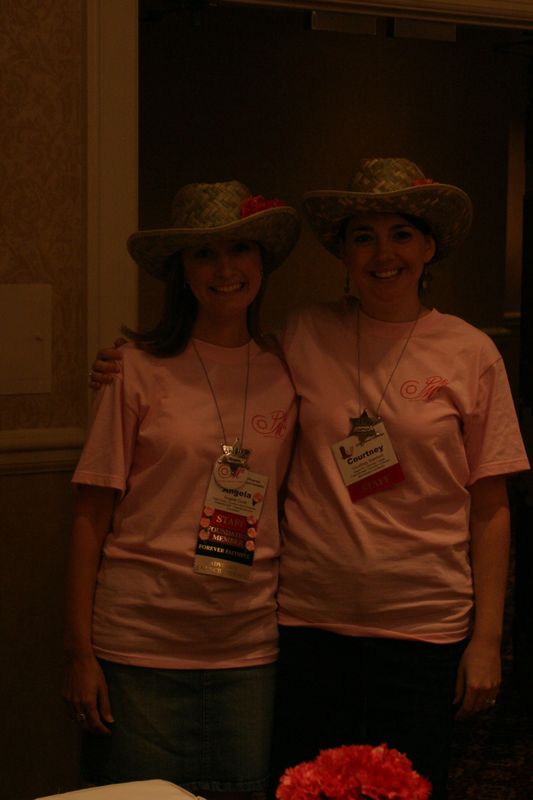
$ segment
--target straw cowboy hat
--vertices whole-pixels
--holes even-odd
[[[168,228],[139,231],[129,237],[127,245],[130,254],[137,264],[157,278],[162,279],[166,277],[166,263],[169,256],[185,248],[201,246],[221,240],[233,239],[255,241],[263,248],[264,269],[269,272],[277,268],[287,257],[296,243],[300,229],[300,219],[295,209],[278,200],[266,200],[261,196],[252,196],[250,190],[243,184],[237,181],[219,183],[200,183],[184,185],[175,195],[172,207],[172,225]]]
[[[341,258],[341,243],[339,236],[341,222],[359,212],[385,212],[416,217],[426,222],[436,242],[436,253],[432,261],[436,261],[446,256],[466,238],[472,222],[472,204],[467,194],[458,187],[433,181],[425,176],[418,166],[404,158],[370,158],[361,161],[348,191],[326,190],[311,191],[304,195],[303,206],[312,229],[322,244],[336,257]]]

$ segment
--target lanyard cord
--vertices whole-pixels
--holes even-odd
[[[419,306],[416,317],[410,329],[397,360],[393,368],[384,388],[376,410],[376,417],[379,417],[379,413],[386,393],[402,358],[409,342],[413,334],[419,319],[422,306]],[[358,303],[356,314],[356,326],[357,348],[357,376],[358,396],[359,414],[361,415],[363,411],[361,404],[361,383],[360,330],[360,307]]]
[[[193,339],[191,339],[192,346],[203,370],[207,382],[215,405],[223,438],[223,443],[227,445],[228,441],[226,434],[221,413],[215,392],[206,367],[201,357]],[[244,445],[244,432],[247,407],[248,392],[250,368],[250,342],[248,342],[247,349],[247,361],[244,394],[243,412],[241,430],[241,435],[239,440],[241,449]]]

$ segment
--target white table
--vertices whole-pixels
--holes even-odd
[[[144,781],[129,782],[89,788],[76,791],[52,795],[35,800],[157,800],[204,800],[174,784],[163,780],[148,780]]]

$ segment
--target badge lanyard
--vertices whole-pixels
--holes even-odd
[[[223,455],[218,458],[219,463],[223,462],[228,464],[233,474],[240,467],[246,468],[250,451],[243,448],[244,440],[244,433],[248,395],[250,367],[250,342],[248,342],[247,351],[247,359],[243,406],[243,411],[240,438],[236,437],[232,445],[229,444],[216,394],[204,362],[201,357],[193,338],[191,342],[196,355],[203,371],[212,396],[218,417],[223,439],[221,446]]]
[[[243,448],[250,372],[250,342],[248,346],[241,432],[232,445],[228,444],[225,428],[215,390],[205,365],[193,340],[190,340],[203,371],[214,402],[223,438],[222,451],[213,468],[199,523],[193,570],[197,573],[243,581],[250,579],[256,547],[257,530],[268,483],[268,476],[248,471],[247,462],[251,450]]]
[[[349,418],[352,426],[349,435],[354,435],[359,438],[361,443],[374,436],[372,429],[377,423],[381,421],[380,414],[380,410],[386,394],[407,347],[413,335],[419,319],[421,310],[420,304],[419,306],[416,317],[411,327],[395,364],[391,372],[383,390],[376,411],[376,418],[373,420],[369,415],[366,409],[362,409],[361,400],[361,359],[360,310],[358,305],[356,313],[356,337],[357,359],[357,385],[359,416],[354,418]]]
[[[332,445],[332,451],[343,480],[347,488],[352,502],[392,487],[406,479],[383,422],[379,414],[387,391],[414,332],[420,315],[420,307],[383,390],[376,411],[376,417],[372,418],[366,409],[362,409],[361,398],[361,371],[360,312],[358,306],[356,319],[357,355],[357,385],[359,417],[350,417],[351,429],[348,437]]]

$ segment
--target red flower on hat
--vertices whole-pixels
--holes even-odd
[[[241,218],[244,218],[262,211],[272,208],[286,206],[287,204],[283,201],[275,198],[270,200],[265,199],[262,195],[257,196],[251,196],[244,200],[240,207],[240,214]]]
[[[415,186],[419,186],[432,184],[434,183],[433,179],[427,178],[423,178],[419,179],[413,180],[411,185],[414,187]]]

